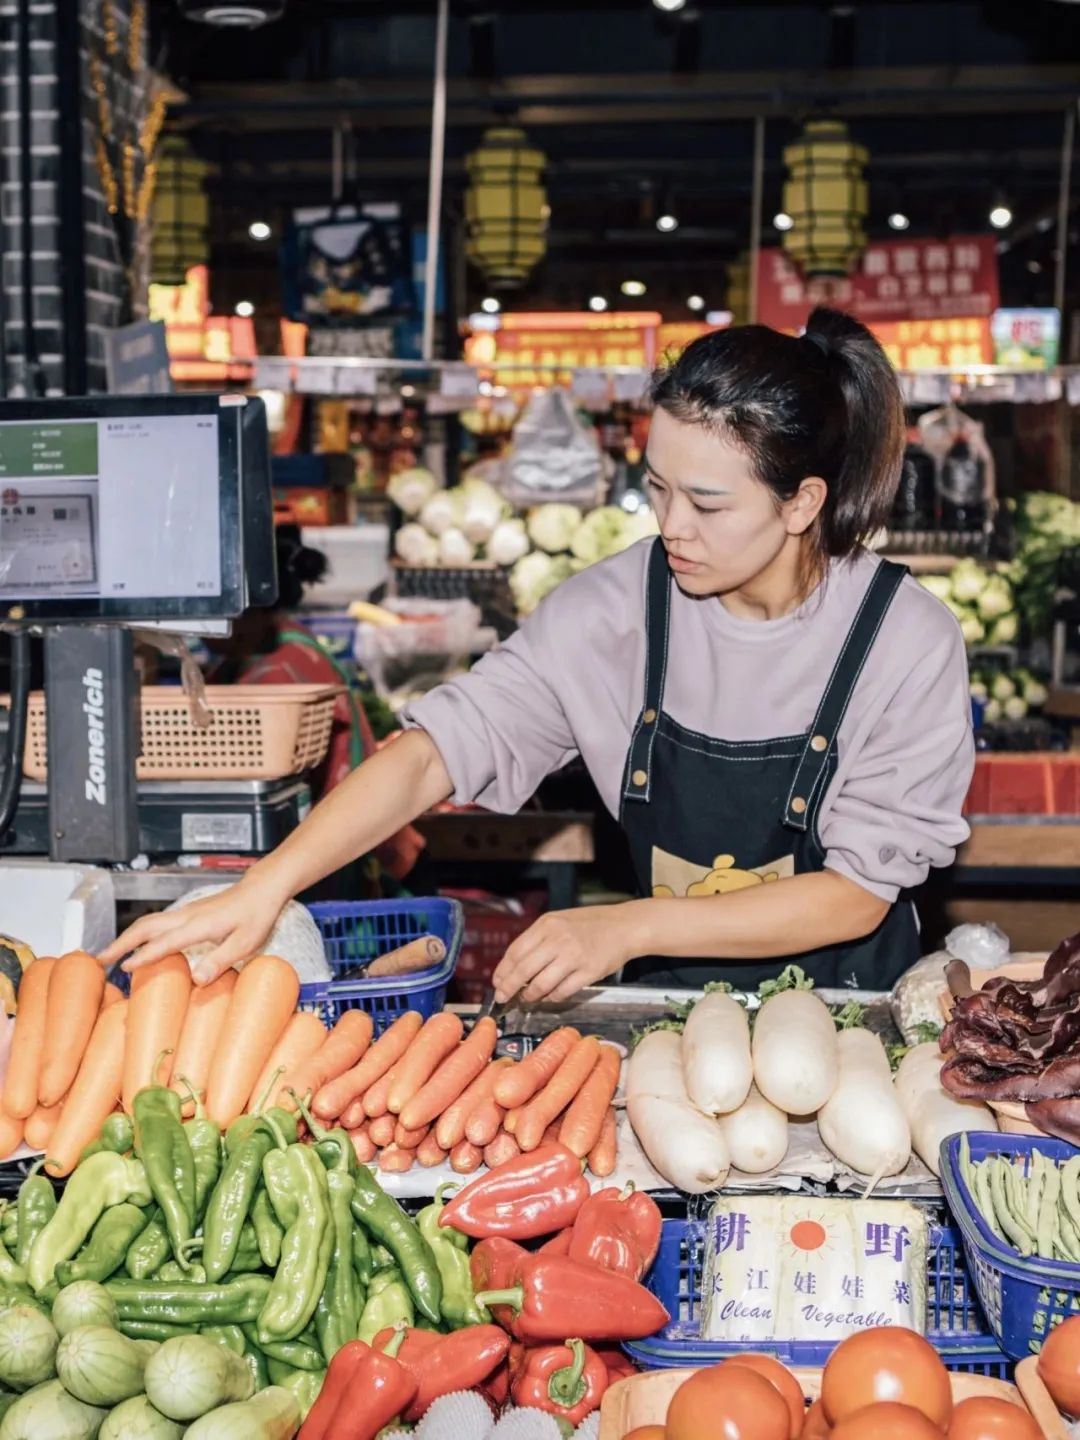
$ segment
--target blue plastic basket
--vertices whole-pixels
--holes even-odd
[[[771,1353],[787,1365],[823,1366],[835,1345],[809,1340],[728,1342],[702,1340],[700,1333],[702,1268],[707,1222],[665,1218],[657,1257],[646,1283],[673,1317],[662,1331],[648,1339],[625,1343],[623,1348],[642,1368],[655,1369],[714,1364],[728,1355],[750,1351]],[[1006,1376],[1010,1364],[987,1328],[964,1264],[959,1235],[949,1226],[930,1224],[927,1253],[928,1336],[949,1369],[999,1378]]]
[[[989,1323],[1004,1352],[1016,1361],[1038,1351],[1050,1330],[1064,1319],[1080,1311],[1080,1264],[1034,1257],[1026,1258],[992,1231],[980,1212],[960,1169],[960,1135],[942,1142],[941,1180],[946,1199],[959,1227],[974,1283]],[[973,1162],[996,1156],[1022,1161],[1026,1175],[1034,1150],[1059,1165],[1078,1154],[1073,1146],[1051,1138],[980,1131],[967,1135]]]
[[[461,904],[443,897],[370,902],[320,902],[308,907],[322,935],[327,960],[334,975],[359,967],[427,933],[442,940],[446,947],[446,959],[436,967],[410,974],[369,980],[357,978],[301,987],[300,1007],[318,1010],[331,1025],[348,1009],[362,1009],[372,1017],[377,1035],[409,1009],[427,1018],[442,1009],[460,951],[464,922]]]

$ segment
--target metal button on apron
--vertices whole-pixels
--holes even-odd
[[[825,751],[828,746],[828,741],[826,737],[822,735],[815,735],[810,742],[811,749],[820,753]]]
[[[655,709],[646,709],[643,714],[642,718],[644,724],[649,725],[653,724],[657,717],[657,713]]]
[[[633,771],[632,780],[635,786],[642,787],[647,783],[647,774],[644,770],[640,770]]]
[[[799,814],[804,813],[807,807],[807,801],[800,797],[795,797],[791,803],[791,808],[794,813]]]

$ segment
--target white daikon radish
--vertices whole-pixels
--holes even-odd
[[[979,1102],[958,1099],[945,1089],[940,1080],[942,1057],[938,1043],[931,1041],[913,1047],[901,1062],[894,1081],[894,1090],[909,1124],[915,1151],[935,1176],[940,1173],[940,1145],[944,1138],[965,1131],[997,1131],[998,1125],[994,1112]]]
[[[783,1160],[788,1148],[788,1121],[786,1115],[762,1096],[755,1086],[751,1086],[748,1097],[738,1109],[721,1117],[720,1121],[728,1146],[733,1168],[749,1174],[761,1174],[773,1169]]]
[[[654,1168],[674,1186],[691,1194],[705,1193],[722,1186],[730,1167],[728,1148],[719,1123],[696,1109],[688,1099],[683,1080],[680,1036],[672,1031],[655,1031],[645,1036],[633,1051],[626,1072],[626,1108],[632,1128]]]
[[[752,1048],[754,1081],[762,1095],[785,1113],[798,1116],[812,1114],[829,1098],[837,1082],[838,1066],[836,1029],[829,1011],[821,1000],[808,991],[787,990],[766,999],[755,1021]]]
[[[682,1066],[687,1094],[694,1105],[707,1114],[723,1114],[737,1109],[747,1097],[753,1080],[749,1027],[745,1009],[727,993],[708,993],[694,1006],[684,1028],[682,1042]]]
[[[835,1090],[818,1112],[818,1127],[822,1140],[838,1159],[857,1172],[878,1178],[899,1173],[907,1165],[911,1151],[911,1136],[907,1120],[893,1088],[890,1067],[880,1039],[868,1030],[853,1027],[838,1034],[839,1078]]]

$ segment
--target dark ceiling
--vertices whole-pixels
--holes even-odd
[[[766,116],[765,240],[776,241],[770,218],[780,205],[784,151],[809,112],[840,114],[870,153],[871,231],[886,235],[890,211],[910,214],[913,235],[985,230],[990,207],[1005,199],[1016,218],[1002,239],[1002,281],[1009,304],[1049,304],[1064,113],[1080,93],[1080,4],[1051,0],[893,0],[691,3],[665,16],[648,0],[451,0],[445,213],[461,215],[465,157],[490,123],[513,118],[546,154],[552,214],[548,256],[517,303],[580,307],[593,292],[616,296],[619,281],[633,274],[650,285],[645,302],[678,315],[692,290],[722,304],[726,266],[749,242],[753,117]],[[153,0],[154,58],[188,96],[172,120],[215,165],[213,238],[216,303],[223,307],[242,295],[269,306],[277,297],[274,244],[250,241],[248,223],[265,218],[278,234],[290,207],[332,199],[335,130],[341,132],[345,198],[399,199],[418,223],[426,213],[434,0],[290,0],[284,20],[254,32],[225,32],[179,19],[173,0]],[[672,236],[655,231],[657,207],[674,210],[681,224]],[[457,292],[462,303],[475,304],[482,283],[471,274]]]

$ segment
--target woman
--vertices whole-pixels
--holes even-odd
[[[547,914],[511,946],[494,977],[498,997],[563,998],[631,963],[654,982],[699,984],[719,972],[750,984],[795,958],[821,983],[886,987],[919,953],[913,910],[901,897],[935,866],[948,865],[967,830],[960,813],[974,764],[964,645],[952,615],[898,567],[880,562],[862,547],[888,517],[903,458],[904,416],[897,380],[881,348],[864,327],[840,313],[818,309],[801,339],[749,326],[703,336],[656,379],[646,468],[661,535],[568,580],[500,650],[412,707],[409,732],[361,768],[233,891],[185,914],[144,917],[108,951],[109,960],[134,950],[133,965],[203,940],[218,943],[197,977],[204,980],[257,949],[284,900],[448,796],[510,811],[525,802],[542,778],[579,753],[627,833],[645,900]]]

